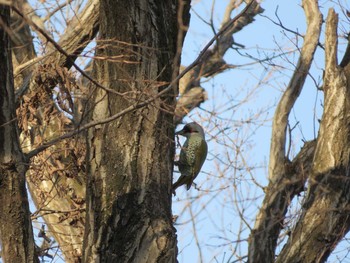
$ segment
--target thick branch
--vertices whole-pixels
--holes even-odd
[[[270,153],[269,174],[269,180],[272,182],[277,181],[279,176],[283,176],[285,158],[286,133],[286,129],[288,122],[288,116],[302,89],[314,56],[320,34],[322,21],[322,15],[318,8],[318,4],[316,0],[303,0],[303,6],[305,13],[308,26],[300,56],[294,73],[275,111],[272,130]]]
[[[317,0],[303,0],[303,6],[308,26],[300,56],[294,73],[287,88],[282,97],[276,109],[273,122],[270,153],[269,174],[269,180],[270,180],[262,206],[257,217],[255,225],[250,237],[249,248],[249,262],[259,262],[263,258],[268,262],[273,262],[278,238],[289,203],[294,196],[293,189],[290,189],[288,181],[290,176],[290,168],[289,161],[285,155],[286,133],[286,129],[288,122],[288,117],[291,110],[301,91],[313,59],[313,56],[317,46],[321,28],[322,20],[322,16],[319,10]]]
[[[58,52],[51,57],[55,59],[55,62],[64,67],[70,68],[73,64],[77,57],[94,38],[97,34],[99,27],[99,1],[95,0],[89,0],[86,6],[79,15],[69,23],[67,28],[60,40],[58,44],[69,54],[68,58],[65,54]]]

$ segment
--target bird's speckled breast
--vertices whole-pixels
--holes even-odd
[[[184,144],[180,153],[180,167],[179,165],[180,172],[189,175],[193,172],[189,170],[193,167],[194,164],[196,159],[196,152],[197,148],[201,145],[203,139],[198,135],[193,135],[187,139]]]

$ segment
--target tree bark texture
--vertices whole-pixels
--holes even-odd
[[[323,115],[318,136],[307,198],[303,206],[303,212],[287,243],[281,252],[276,262],[325,262],[332,251],[349,230],[350,224],[349,210],[350,206],[350,179],[349,175],[350,139],[350,81],[345,69],[338,66],[337,57],[337,35],[338,15],[330,8],[328,15],[326,27],[326,44],[325,48],[326,60],[326,65],[324,79],[324,92],[325,98]]]
[[[14,72],[16,71],[16,67],[23,64],[32,59],[36,57],[36,53],[34,47],[33,41],[33,37],[31,33],[29,25],[17,13],[13,12],[11,14],[11,27],[12,31],[11,38],[11,42],[13,57],[13,62]],[[29,82],[29,78],[31,77],[32,69],[28,66],[17,73],[18,74],[14,73],[15,90],[18,87],[22,86],[24,82]],[[14,4],[18,7],[24,6],[27,2],[24,0],[17,0]]]
[[[16,120],[12,62],[11,57],[10,41],[8,33],[10,17],[10,11],[9,7],[0,5],[0,18],[2,22],[0,29],[0,102],[1,109],[0,116],[0,216],[0,235],[2,250],[2,257],[5,262],[39,262],[35,252],[34,240],[30,216],[28,198],[25,186],[25,175],[26,167],[24,158],[19,145],[19,133]]]
[[[302,89],[313,59],[320,36],[322,21],[322,16],[319,10],[317,0],[303,0],[303,6],[308,26],[300,56],[296,69],[275,111],[273,122],[269,166],[269,184],[265,192],[265,197],[261,208],[257,216],[254,228],[251,233],[249,243],[248,262],[273,262],[275,258],[275,251],[279,234],[283,226],[283,223],[288,206],[295,195],[301,190],[308,176],[309,169],[303,169],[311,166],[302,162],[300,166],[296,167],[288,158],[285,151],[288,117]],[[301,152],[301,156],[307,155],[307,160],[312,159],[314,151],[314,145],[310,144],[304,147],[305,154]],[[297,171],[301,172],[299,175]]]
[[[88,163],[87,214],[84,244],[84,262],[176,262],[176,237],[171,214],[171,187],[174,152],[174,127],[173,122],[176,92],[170,91],[158,97],[159,93],[178,71],[178,65],[172,61],[178,61],[176,51],[183,40],[177,40],[178,27],[177,20],[177,1],[170,0],[132,1],[101,1],[100,17],[101,25],[96,56],[105,59],[96,61],[93,72],[99,82],[115,92],[108,92],[98,87],[94,87],[89,118],[93,121],[104,119],[121,111],[131,105],[135,105],[153,97],[153,102],[110,123],[97,126],[88,131]],[[189,16],[188,12],[182,15]]]

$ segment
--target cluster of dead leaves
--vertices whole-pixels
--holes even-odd
[[[31,137],[31,143],[40,144],[58,135],[58,132],[62,133],[71,128],[74,108],[74,102],[72,98],[72,93],[79,88],[75,81],[75,77],[73,73],[55,64],[46,64],[38,66],[35,74],[35,80],[20,100],[20,104],[17,109],[17,113],[19,126],[23,135]]]
[[[82,143],[83,138],[72,138],[51,147],[40,153],[35,157],[30,167],[30,176],[29,180],[34,184],[36,189],[42,189],[44,193],[41,193],[40,203],[42,204],[46,203],[48,199],[52,198],[56,195],[60,198],[67,198],[71,200],[73,205],[70,209],[75,209],[84,203],[84,197],[77,193],[77,189],[85,188],[85,150],[84,143]],[[43,190],[42,183],[52,185],[52,189]],[[50,195],[54,192],[54,196]]]

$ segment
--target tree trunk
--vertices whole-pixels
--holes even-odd
[[[0,5],[0,19],[4,25],[0,29],[0,104],[1,108],[0,117],[0,214],[0,235],[2,247],[2,257],[5,262],[39,262],[35,252],[34,240],[30,217],[28,198],[25,186],[25,175],[26,167],[24,158],[19,145],[19,133],[16,120],[15,109],[15,102],[13,78],[10,43],[8,34],[5,27],[9,27],[10,13],[9,7]]]
[[[168,0],[152,1],[111,1],[105,0],[101,2],[100,16],[100,36],[96,55],[105,59],[96,61],[93,71],[98,81],[115,92],[95,87],[91,101],[90,119],[93,121],[105,119],[131,106],[152,98],[154,101],[139,109],[125,115],[113,122],[96,126],[88,132],[88,162],[87,215],[84,245],[84,262],[176,262],[176,236],[172,221],[171,206],[171,187],[174,152],[174,133],[173,116],[176,93],[174,89],[160,96],[157,96],[178,72],[179,55],[177,51],[182,44],[183,39],[177,39],[178,28],[177,1]],[[188,21],[188,13],[184,13],[182,20]]]

